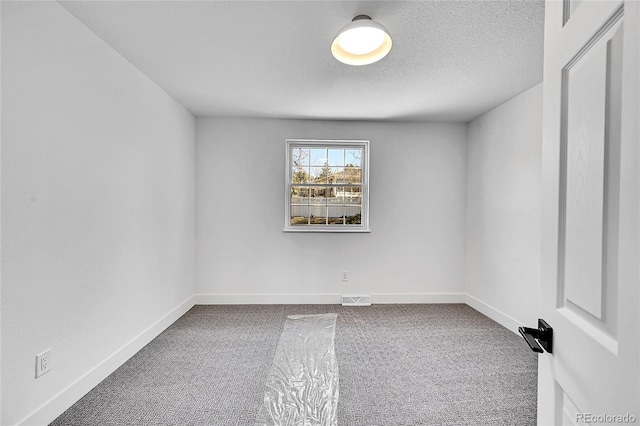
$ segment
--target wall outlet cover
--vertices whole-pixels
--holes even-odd
[[[36,379],[44,374],[45,374],[51,370],[51,355],[52,349],[49,349],[36,356]]]

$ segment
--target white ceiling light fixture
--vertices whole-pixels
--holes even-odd
[[[378,61],[385,57],[391,49],[392,45],[392,41],[386,28],[366,15],[358,15],[348,24],[343,27],[338,33],[331,46],[331,51],[334,57],[341,62],[350,65],[367,65]]]

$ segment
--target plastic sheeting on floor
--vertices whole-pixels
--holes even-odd
[[[337,406],[339,394],[338,366],[335,354],[334,343],[337,314],[329,314],[288,316],[280,339],[277,346],[272,366],[267,379],[264,403],[257,416],[256,425],[263,426],[337,426]]]

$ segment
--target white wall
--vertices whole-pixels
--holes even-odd
[[[118,365],[193,304],[194,224],[195,118],[55,2],[2,2],[2,412],[1,425],[10,425],[26,419],[28,424],[45,424]],[[52,347],[52,371],[35,380],[35,354]]]
[[[470,305],[513,329],[520,325],[536,326],[540,272],[540,258],[541,196],[540,191],[542,123],[542,83],[470,122],[468,130],[466,287]]]
[[[425,302],[464,301],[465,194],[466,174],[466,124],[445,124],[304,121],[299,120],[199,118],[197,122],[197,172],[196,209],[197,239],[196,284],[199,303],[338,303],[340,294],[372,294],[374,302]],[[285,142],[287,138],[332,139],[371,139],[370,198],[370,234],[283,233],[284,205]],[[341,281],[341,271],[349,271],[350,281],[346,284]]]

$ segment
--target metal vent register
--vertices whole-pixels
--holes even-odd
[[[371,297],[368,295],[342,295],[342,306],[371,306]]]

